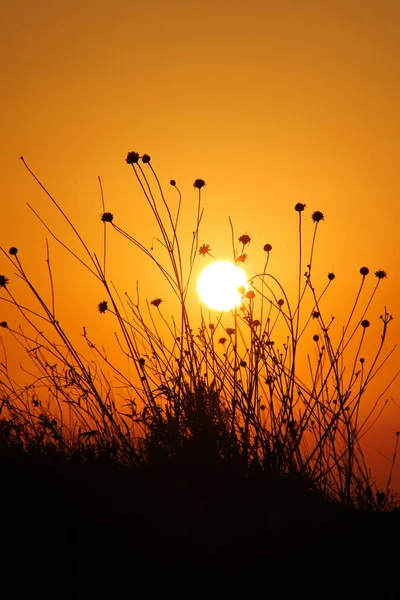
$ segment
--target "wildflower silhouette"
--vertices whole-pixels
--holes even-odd
[[[382,270],[379,270],[375,272],[375,276],[379,279],[382,279],[387,277],[387,275],[386,271]]]
[[[131,165],[136,164],[139,162],[140,155],[136,152],[132,151],[130,152],[129,152],[126,158],[126,162]]]
[[[102,314],[104,314],[108,309],[108,305],[107,301],[101,301],[98,305],[98,311]]]
[[[312,220],[316,223],[321,222],[319,221],[324,220],[324,216],[322,212],[318,211],[315,211],[312,215]]]
[[[101,220],[106,223],[106,222],[110,223],[112,222],[114,217],[112,213],[108,212],[106,212],[101,215]]]
[[[248,245],[250,243],[251,239],[249,235],[245,234],[244,234],[239,237],[239,241],[244,245]]]
[[[194,182],[194,186],[195,188],[200,190],[201,189],[206,185],[205,181],[202,179],[196,179]]]
[[[198,252],[201,256],[205,257],[207,255],[211,256],[210,252],[211,250],[210,245],[208,244],[202,244],[199,249]]]
[[[76,237],[82,255],[64,245],[103,289],[104,299],[96,305],[100,315],[108,311],[117,326],[116,337],[124,359],[112,365],[109,356],[93,343],[84,329],[84,338],[99,359],[98,366],[77,351],[54,314],[54,299],[48,304],[28,278],[14,250],[7,255],[20,279],[27,282],[41,313],[32,311],[15,301],[20,312],[34,325],[34,336],[26,336],[24,346],[40,372],[36,396],[45,389],[50,398],[46,424],[54,429],[52,407],[65,406],[72,415],[72,434],[59,419],[60,440],[51,436],[51,429],[44,429],[29,389],[6,390],[4,410],[31,432],[32,439],[54,444],[73,453],[87,442],[87,448],[112,449],[119,460],[141,465],[156,459],[158,466],[172,456],[177,465],[195,453],[200,462],[212,460],[212,465],[254,467],[265,473],[296,477],[333,499],[366,507],[377,507],[377,497],[366,492],[371,481],[360,450],[359,433],[368,427],[371,421],[358,422],[359,409],[369,383],[379,369],[379,363],[363,345],[369,321],[357,312],[360,293],[368,293],[364,279],[347,322],[338,335],[324,314],[325,297],[321,300],[336,274],[329,272],[320,292],[313,269],[313,248],[324,213],[312,211],[313,230],[308,260],[304,260],[303,203],[296,203],[299,248],[295,286],[289,293],[268,266],[272,244],[264,243],[261,265],[248,264],[253,277],[238,289],[242,301],[240,306],[216,316],[202,310],[192,318],[189,314],[195,261],[211,255],[210,244],[198,244],[203,212],[200,192],[206,184],[203,179],[193,180],[198,199],[190,250],[186,259],[178,236],[183,199],[174,179],[166,180],[175,190],[170,204],[148,154],[129,152],[125,157],[144,200],[151,208],[163,252],[153,252],[141,240],[113,223],[113,214],[104,209],[96,224],[103,227],[103,262],[86,244],[65,213],[24,162]],[[160,308],[161,297],[143,300],[138,288],[136,296],[126,292],[126,306],[106,274],[107,223],[112,223],[112,227],[157,267],[167,289],[169,320],[149,307]],[[232,227],[232,252],[237,264],[251,261],[243,251],[253,240],[247,232],[237,236]],[[386,311],[381,317],[382,343],[391,317]],[[350,341],[357,332],[361,340],[353,357]],[[0,386],[8,380],[3,363],[0,367]],[[374,291],[387,272],[377,270]],[[0,287],[7,287],[9,279],[0,274]],[[358,270],[363,278],[369,274],[367,266]],[[48,334],[50,327],[56,336],[54,344]],[[1,301],[14,301],[8,289],[6,298]],[[110,368],[116,380],[108,379]],[[116,402],[123,397],[123,408]],[[364,306],[370,307],[371,297]],[[7,328],[5,319],[0,325]]]
[[[162,302],[162,299],[161,298],[157,298],[153,300],[149,303],[152,305],[156,307],[159,307]]]

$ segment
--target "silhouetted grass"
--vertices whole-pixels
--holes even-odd
[[[2,300],[18,308],[26,328],[2,321],[2,328],[25,350],[35,366],[31,384],[24,386],[11,378],[5,358],[1,366],[0,445],[4,480],[9,482],[2,511],[12,513],[25,533],[28,528],[46,541],[28,540],[33,552],[62,538],[60,563],[49,553],[45,559],[50,597],[62,580],[64,597],[76,597],[72,590],[79,583],[82,596],[100,588],[111,594],[160,593],[173,581],[174,592],[183,592],[204,569],[208,574],[199,587],[215,582],[214,592],[233,589],[232,571],[256,569],[243,583],[261,589],[264,575],[277,578],[289,568],[306,569],[298,553],[315,552],[315,546],[323,543],[326,561],[361,552],[367,562],[366,548],[373,548],[375,560],[388,559],[398,525],[396,513],[365,517],[364,510],[387,513],[396,505],[390,489],[391,471],[385,489],[376,489],[359,443],[384,406],[383,391],[364,418],[360,409],[368,387],[393,351],[383,352],[391,316],[385,309],[381,317],[381,334],[375,356],[364,358],[365,339],[369,332],[368,309],[387,273],[380,269],[371,275],[366,267],[360,268],[360,287],[338,341],[332,333],[332,317],[326,318],[321,303],[336,277],[330,272],[321,291],[313,281],[315,239],[325,215],[316,210],[310,215],[315,228],[309,249],[304,248],[303,234],[304,204],[295,204],[298,223],[298,275],[294,300],[270,269],[272,247],[266,243],[264,269],[252,276],[243,291],[241,307],[194,326],[195,317],[188,314],[187,301],[197,254],[211,257],[210,244],[199,244],[205,181],[195,179],[197,214],[188,258],[184,258],[179,233],[182,196],[174,180],[170,181],[176,209],[172,208],[148,156],[130,152],[126,160],[159,228],[156,252],[121,227],[103,204],[104,243],[101,258],[92,252],[69,217],[32,171],[24,164],[77,237],[82,253],[71,250],[35,212],[48,231],[105,289],[98,304],[99,318],[109,318],[117,328],[121,355],[135,373],[130,377],[90,340],[84,328],[84,335],[91,353],[97,356],[97,364],[77,350],[55,314],[55,297],[47,302],[26,273],[17,249],[2,250],[37,302],[35,310],[22,305],[13,294],[11,276],[1,275]],[[165,278],[176,306],[175,321],[164,316],[162,298],[143,302],[126,294],[124,302],[113,286],[106,267],[109,228],[141,250]],[[237,265],[247,261],[248,233],[236,237],[232,227],[232,253]],[[108,373],[112,372],[127,402],[119,403]],[[307,338],[316,351],[308,356],[309,373],[304,373],[304,355]],[[156,571],[165,575],[164,586],[148,578]],[[48,254],[49,280],[53,291],[51,262]],[[367,279],[374,277],[375,285],[367,292]],[[69,584],[64,581],[69,568],[74,574]],[[314,568],[324,568],[314,556]],[[72,556],[70,550],[81,527]]]

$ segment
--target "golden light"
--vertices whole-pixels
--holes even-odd
[[[247,290],[247,279],[243,270],[232,263],[228,261],[217,261],[203,269],[198,278],[197,283],[197,291],[201,301],[210,308],[219,311],[230,310],[241,304],[242,298],[238,288],[243,287]]]

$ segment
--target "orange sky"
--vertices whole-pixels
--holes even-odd
[[[306,203],[308,212],[318,209],[325,213],[317,246],[316,273],[324,277],[329,270],[338,275],[328,311],[344,319],[359,282],[358,269],[364,265],[389,271],[368,317],[376,324],[385,304],[395,318],[390,332],[388,348],[400,338],[400,276],[398,264],[400,120],[400,3],[396,0],[289,1],[179,0],[145,2],[92,0],[16,0],[3,7],[0,28],[2,101],[0,154],[1,194],[0,246],[17,245],[25,265],[46,287],[45,231],[25,205],[29,201],[68,241],[70,236],[18,159],[22,154],[73,219],[94,250],[100,248],[102,228],[98,218],[102,209],[96,176],[102,177],[108,208],[128,230],[150,244],[154,226],[124,159],[128,150],[150,153],[159,176],[166,183],[175,177],[186,199],[182,228],[190,234],[195,211],[194,179],[201,176],[208,183],[204,193],[205,213],[201,242],[209,242],[218,258],[230,257],[229,215],[238,234],[248,232],[252,237],[249,259],[260,265],[264,259],[261,249],[266,242],[273,244],[276,273],[290,286],[296,266],[296,202]],[[52,244],[52,252],[59,305],[68,326],[77,331],[86,323],[97,324],[96,302],[101,299],[96,288],[84,287],[85,276]],[[139,279],[145,297],[162,295],[162,284],[137,253],[126,245],[117,246],[110,264],[115,267],[115,280],[130,291]],[[400,411],[391,400],[371,439],[371,461],[378,461],[376,447],[386,454],[392,453],[395,429],[400,429]],[[11,278],[10,265],[0,257],[1,271]],[[400,405],[400,382],[390,392]],[[76,310],[76,292],[81,300],[84,289],[86,304]],[[400,462],[396,470],[396,484],[400,491]],[[390,372],[396,371],[399,360],[396,354]],[[3,304],[0,319],[10,319]],[[387,468],[384,459],[378,469]]]

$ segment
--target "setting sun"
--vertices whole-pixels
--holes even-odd
[[[242,285],[246,287],[247,281],[246,275],[240,267],[236,267],[233,262],[225,261],[217,261],[203,269],[198,278],[197,285],[197,290],[201,301],[210,308],[219,311],[229,310],[241,304],[241,295],[238,290]]]

